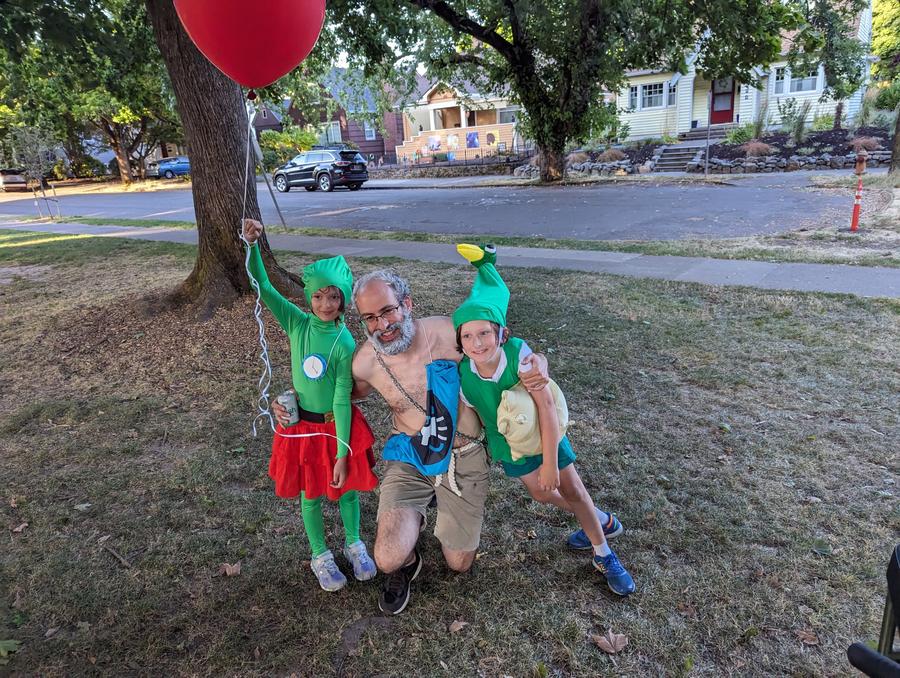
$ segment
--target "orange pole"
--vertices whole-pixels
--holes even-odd
[[[859,176],[857,189],[855,197],[851,223],[850,232],[856,232],[859,230],[859,221],[861,205],[862,180],[862,176]]]

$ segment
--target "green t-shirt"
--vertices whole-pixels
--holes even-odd
[[[270,283],[258,247],[255,243],[250,252],[249,270],[259,284],[261,299],[287,334],[290,342],[293,385],[302,409],[318,413],[334,412],[336,436],[349,444],[350,436],[352,373],[352,359],[355,348],[355,342],[350,332],[342,322],[324,322],[313,314],[305,312],[281,295]],[[317,354],[327,362],[324,375],[318,381],[307,377],[303,369],[303,361],[312,354]],[[347,454],[347,447],[338,443],[336,455],[340,458]]]
[[[523,463],[525,459],[513,461],[509,445],[497,428],[497,411],[501,401],[502,393],[519,383],[518,369],[519,363],[532,352],[525,341],[519,338],[512,337],[503,345],[499,365],[494,375],[489,378],[481,377],[468,357],[464,356],[459,365],[462,396],[465,402],[475,409],[483,423],[489,451],[492,459],[512,464]]]

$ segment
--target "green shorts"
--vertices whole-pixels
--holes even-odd
[[[516,478],[524,476],[539,468],[543,462],[543,454],[530,457],[526,457],[517,463],[501,462],[507,476]],[[560,470],[568,466],[576,460],[576,456],[570,442],[565,435],[561,440],[558,447],[558,467]]]

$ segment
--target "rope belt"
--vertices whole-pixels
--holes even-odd
[[[468,436],[462,436],[471,441],[459,448],[453,448],[447,473],[447,477],[450,490],[459,497],[463,495],[457,484],[455,474],[456,463],[458,455],[469,451],[482,444],[485,438],[483,430],[479,437],[474,439]],[[435,478],[434,485],[435,489],[441,485],[443,474],[439,474]]]

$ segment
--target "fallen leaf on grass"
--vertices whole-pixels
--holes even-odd
[[[14,495],[9,498],[9,506],[12,508],[17,508],[18,506],[18,501],[17,497]]]
[[[440,664],[444,670],[449,670],[449,666],[442,660],[441,659]]]
[[[29,524],[25,522],[10,530],[14,533],[21,533],[27,528]]]
[[[818,538],[813,541],[811,548],[813,552],[819,555],[826,556],[831,554],[833,550],[831,546],[826,540],[821,538]]]
[[[616,634],[610,628],[605,635],[599,635],[593,634],[591,637],[594,643],[603,651],[608,654],[615,654],[621,651],[628,643],[628,638],[623,634]]]
[[[794,633],[800,641],[805,645],[810,646],[814,646],[819,644],[819,639],[813,631],[809,630],[798,630]]]
[[[240,575],[241,569],[241,564],[239,560],[237,563],[233,564],[226,563],[222,563],[219,569],[218,574],[227,576],[227,577]]]
[[[259,660],[261,656],[261,652],[259,647],[257,645],[254,650],[253,652],[255,659]]]
[[[533,529],[529,529],[526,534],[526,536],[529,540],[533,540],[537,538],[537,534],[535,530]]]
[[[89,510],[93,504],[89,503],[83,503],[74,506],[74,509],[80,512],[85,512]]]
[[[103,536],[98,539],[98,544],[102,544],[109,540],[112,536],[108,534]]]
[[[59,631],[59,627],[53,627],[48,629],[45,633],[45,638],[50,638],[54,635]]]
[[[469,623],[461,620],[454,620],[449,627],[449,631],[452,633],[456,633],[463,629],[464,627],[469,625]]]
[[[17,651],[20,646],[20,641],[14,640],[0,640],[0,658],[6,658],[10,654]]]
[[[677,611],[682,615],[686,617],[695,618],[697,617],[697,611],[695,607],[691,603],[681,602],[677,606]]]

